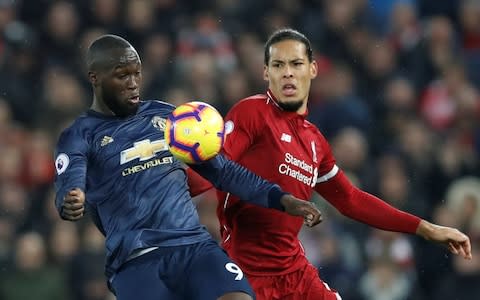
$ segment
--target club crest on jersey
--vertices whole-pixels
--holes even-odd
[[[165,130],[166,124],[166,119],[163,118],[158,116],[154,116],[151,121],[153,126],[159,130],[163,132]]]
[[[69,157],[64,153],[62,153],[58,155],[55,161],[55,165],[56,169],[58,175],[62,174],[67,168],[69,164]]]
[[[225,135],[227,135],[234,131],[234,125],[233,121],[230,120],[224,123],[226,124],[224,125],[225,129]]]

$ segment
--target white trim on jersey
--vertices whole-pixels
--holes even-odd
[[[325,182],[332,178],[338,173],[339,169],[337,165],[334,165],[332,169],[326,174],[322,176],[318,177],[316,183],[320,183]]]
[[[226,243],[230,238],[231,236],[229,232],[228,234],[225,239],[224,239],[222,243]],[[228,232],[228,228],[224,225],[223,226],[224,230],[227,232]]]
[[[229,240],[231,236],[227,227],[225,226],[227,225],[223,225],[223,227],[226,233],[227,231],[228,233],[226,237],[223,241],[222,243],[226,243]],[[225,213],[228,204],[229,196],[230,198],[230,193],[227,193],[225,197],[224,207],[223,208],[223,209]]]
[[[227,193],[225,199],[224,206],[223,208],[225,212],[226,209],[228,204],[229,196],[230,198],[230,193]]]
[[[327,283],[322,281],[322,282],[328,291],[332,291],[328,284]],[[337,300],[342,300],[342,299],[338,292],[335,292],[335,297],[336,295]]]

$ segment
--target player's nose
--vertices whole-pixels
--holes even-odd
[[[129,78],[127,82],[127,87],[130,89],[138,89],[139,85],[139,80],[135,77],[137,76],[129,76]]]
[[[283,77],[286,78],[294,77],[293,76],[292,68],[291,67],[287,65],[286,67],[285,65]]]

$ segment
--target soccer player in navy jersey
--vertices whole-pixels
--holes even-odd
[[[140,57],[130,43],[118,36],[106,35],[94,41],[87,51],[87,63],[89,78],[93,88],[94,97],[91,109],[76,119],[73,125],[63,131],[58,142],[55,155],[56,177],[55,181],[56,195],[55,203],[61,217],[73,221],[80,219],[86,212],[90,214],[97,227],[106,236],[106,273],[110,287],[119,300],[141,299],[146,300],[170,299],[207,300],[215,299],[232,300],[253,299],[253,293],[241,269],[231,260],[200,223],[195,207],[191,200],[191,193],[195,194],[211,187],[200,180],[198,174],[206,178],[219,189],[228,191],[253,204],[274,209],[303,217],[308,225],[316,225],[320,220],[320,212],[306,201],[298,199],[220,155],[204,163],[187,167],[171,156],[164,139],[165,120],[175,107],[161,101],[140,101],[140,87],[142,78]]]
[[[310,199],[313,191],[317,192],[344,215],[363,223],[385,230],[416,234],[428,240],[446,245],[452,253],[461,255],[467,259],[471,259],[471,245],[468,237],[456,229],[433,224],[390,206],[380,199],[353,186],[336,164],[329,145],[317,127],[306,120],[308,99],[311,81],[317,74],[317,65],[313,58],[310,42],[303,34],[292,29],[283,29],[273,33],[266,43],[264,56],[264,78],[268,83],[267,93],[252,96],[241,100],[230,110],[225,119],[227,133],[224,151],[226,156],[265,178],[280,185],[283,189],[302,199]],[[297,236],[302,225],[302,219],[292,216],[283,216],[281,212],[269,210],[239,201],[240,197],[219,191],[218,213],[223,240],[223,246],[245,273],[253,288],[258,300],[318,300],[341,299],[340,295],[320,279],[317,269],[307,261],[303,249]]]

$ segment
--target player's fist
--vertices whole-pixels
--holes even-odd
[[[85,202],[85,194],[80,188],[75,188],[70,191],[65,195],[62,207],[62,218],[71,221],[75,221],[83,217],[85,208],[84,206]]]
[[[288,194],[281,197],[280,201],[284,208],[286,213],[295,216],[300,216],[304,218],[304,224],[310,227],[314,226],[318,224],[322,221],[322,216],[320,211],[314,203],[307,201],[301,200],[291,195]]]

